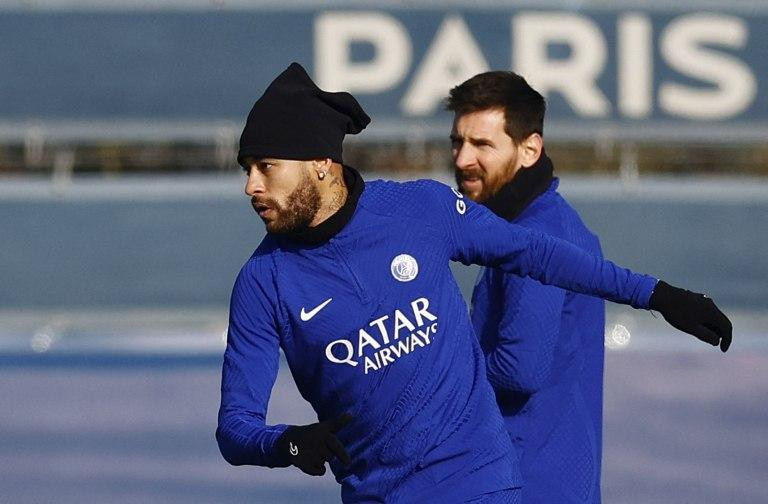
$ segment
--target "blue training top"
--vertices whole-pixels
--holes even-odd
[[[602,299],[571,292],[487,267],[479,277],[472,299],[472,321],[486,358],[488,378],[495,390],[508,433],[518,452],[524,483],[522,500],[524,504],[547,503],[600,504],[600,487],[605,309]],[[588,230],[572,207],[556,192],[559,182],[555,178],[547,191],[536,198],[513,222],[534,230],[564,239],[596,256],[602,256],[599,240]]]
[[[268,235],[239,273],[232,293],[227,347],[224,355],[221,402],[217,438],[221,452],[230,463],[275,467],[289,464],[276,450],[276,442],[287,425],[265,425],[266,411],[282,348],[300,393],[311,404],[321,421],[349,412],[355,419],[337,434],[353,459],[350,468],[335,460],[329,464],[342,488],[343,502],[463,502],[477,495],[520,486],[517,463],[487,376],[482,354],[473,331],[466,306],[449,267],[450,260],[487,265],[581,292],[590,293],[645,309],[657,279],[634,273],[586,253],[571,244],[504,221],[447,186],[434,181],[424,180],[404,183],[374,181],[366,184],[351,221],[329,241],[311,247],[277,235]]]

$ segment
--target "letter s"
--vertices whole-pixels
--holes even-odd
[[[749,67],[741,61],[727,55],[705,48],[704,44],[716,44],[735,49],[744,47],[748,36],[747,28],[742,19],[731,16],[701,13],[684,16],[671,22],[661,39],[661,52],[670,66],[685,75],[713,83],[715,88],[699,89],[673,83],[665,83],[660,87],[659,96],[660,107],[668,113],[692,119],[724,119],[741,113],[753,102],[757,91],[756,79]]]

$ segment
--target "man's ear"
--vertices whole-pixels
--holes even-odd
[[[527,168],[531,166],[537,162],[543,149],[543,137],[538,133],[532,133],[518,145],[518,151],[519,157],[522,167]]]
[[[325,158],[323,159],[316,159],[312,160],[312,166],[319,180],[322,180],[330,173],[333,162],[330,158]]]

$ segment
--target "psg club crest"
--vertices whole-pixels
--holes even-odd
[[[401,282],[408,282],[416,278],[418,271],[418,264],[414,257],[407,254],[400,254],[393,259],[391,263],[391,273],[395,279]]]

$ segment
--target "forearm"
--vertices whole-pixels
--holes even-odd
[[[289,461],[277,451],[277,440],[289,426],[282,424],[266,426],[262,418],[242,413],[229,412],[221,415],[216,433],[216,437],[220,451],[227,462],[233,465],[251,465],[271,467],[288,467]]]
[[[523,365],[520,359],[514,359],[511,361],[502,349],[495,349],[486,355],[486,368],[488,380],[495,390],[500,391],[524,394],[533,394],[541,389],[548,375],[548,370],[537,370],[532,367],[527,367]]]
[[[611,262],[590,254],[564,240],[538,233],[530,233],[528,246],[525,250],[523,259],[519,264],[519,273],[537,280],[545,284],[554,285],[571,291],[599,297],[618,303],[630,305],[635,308],[645,309],[649,308],[649,300],[658,279],[647,275],[634,273]]]

